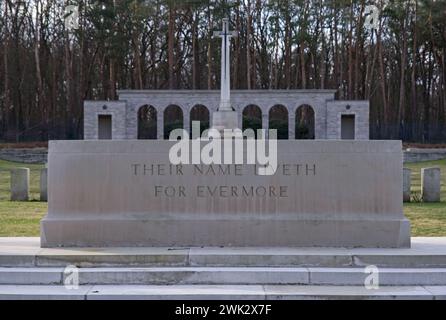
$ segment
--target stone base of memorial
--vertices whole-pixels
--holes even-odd
[[[241,126],[238,122],[238,116],[237,112],[233,111],[218,111],[213,113],[213,128],[217,129],[218,131],[223,132],[224,129],[233,129],[238,128]]]
[[[48,174],[49,202],[48,214],[41,223],[41,247],[119,247],[128,246],[187,247],[191,246],[284,247],[406,247],[410,246],[410,223],[403,215],[402,202],[402,150],[400,141],[278,141],[278,169],[273,176],[260,176],[255,165],[170,165],[169,151],[175,142],[163,141],[52,141],[49,148],[49,170]]]

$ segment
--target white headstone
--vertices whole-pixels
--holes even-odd
[[[15,168],[11,170],[11,201],[29,201],[29,184],[30,172],[29,168]]]
[[[422,168],[421,174],[422,176],[422,196],[424,202],[440,202],[441,177],[441,173],[440,168],[436,167],[430,168]]]
[[[406,202],[410,202],[411,200],[411,169],[407,168],[403,168],[403,201]]]

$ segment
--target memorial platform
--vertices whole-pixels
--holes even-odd
[[[61,248],[41,249],[39,238],[0,238],[0,299],[205,299],[369,299],[446,299],[446,238],[412,238],[412,248],[401,249],[341,248],[161,248]],[[70,290],[64,287],[67,267],[78,270],[79,288]],[[379,289],[366,289],[365,284],[368,273],[365,268],[372,266],[378,269]]]

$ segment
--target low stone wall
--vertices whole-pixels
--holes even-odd
[[[47,163],[48,148],[6,148],[4,149],[0,149],[0,159],[5,160],[16,162],[27,163]],[[446,159],[446,149],[416,149],[412,148],[404,151],[404,163],[409,163],[425,161],[433,161],[437,160]]]
[[[0,150],[0,159],[10,161],[23,163],[36,164],[42,164],[47,162],[48,148],[5,148]]]
[[[409,163],[427,161],[433,161],[437,160],[446,159],[446,149],[416,149],[412,148],[404,151],[404,163]]]

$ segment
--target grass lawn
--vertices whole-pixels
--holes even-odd
[[[0,160],[0,237],[7,236],[39,236],[40,231],[39,223],[47,211],[47,202],[38,202],[40,195],[39,190],[40,174],[40,170],[45,165],[27,164],[17,163]],[[30,168],[30,202],[13,202],[9,201],[10,195],[10,175],[9,170],[15,167],[25,167]]]
[[[434,167],[441,167],[441,183],[442,181],[441,198],[442,202],[446,202],[446,159],[443,160],[435,161],[422,162],[410,164],[405,164],[404,167],[412,169],[412,177],[411,175],[412,182],[412,186],[411,190],[413,194],[421,194],[421,168]]]
[[[406,216],[411,222],[413,236],[446,236],[446,158],[445,160],[424,162],[410,164],[406,164],[405,167],[412,169],[412,188],[411,190],[414,197],[420,199],[421,187],[421,168],[432,167],[436,166],[441,168],[442,181],[441,198],[442,202],[433,204],[423,203],[412,203],[404,204],[404,212]]]
[[[13,168],[20,167],[25,167],[30,169],[30,200],[39,200],[40,194],[40,170],[45,166],[38,164],[28,164],[18,163],[0,160],[0,201],[8,201],[10,198],[10,174],[9,170]],[[0,206],[0,210],[2,209]]]
[[[17,237],[26,236],[40,236],[40,221],[44,216],[47,210],[47,203],[34,201],[28,202],[14,202],[1,200],[0,203],[0,237],[8,237],[13,236]]]
[[[406,217],[410,220],[412,229],[412,236],[423,236],[427,237],[432,236],[446,236],[446,202],[431,204],[416,203],[404,204],[404,210]]]
[[[39,222],[43,217],[47,210],[47,203],[39,202],[39,188],[40,170],[44,165],[32,165],[9,162],[0,160],[0,237],[5,236],[39,236]],[[412,226],[412,236],[446,236],[446,160],[427,162],[404,165],[412,170],[412,191],[417,199],[416,194],[420,194],[421,184],[421,167],[437,166],[441,167],[442,173],[442,202],[435,204],[415,203],[405,204],[404,209],[405,215],[410,219]],[[9,201],[9,196],[10,178],[9,169],[14,167],[27,167],[31,169],[30,180],[30,197],[32,201],[28,202],[13,202]]]

